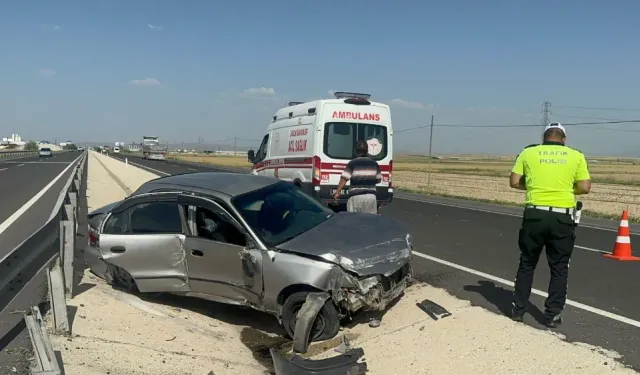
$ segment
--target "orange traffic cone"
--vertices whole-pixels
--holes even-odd
[[[640,261],[640,257],[632,256],[632,251],[630,233],[628,217],[628,210],[623,210],[621,220],[618,231],[616,240],[612,254],[603,254],[604,257],[617,260],[626,261]]]

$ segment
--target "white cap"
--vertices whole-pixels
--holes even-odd
[[[543,134],[547,132],[546,131],[550,129],[555,128],[560,129],[564,134],[566,138],[567,134],[565,127],[561,124],[557,122],[553,122],[551,123],[545,127]]]

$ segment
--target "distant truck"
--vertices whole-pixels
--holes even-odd
[[[156,160],[166,160],[166,155],[168,147],[160,144],[158,137],[154,136],[143,136],[142,147],[143,159]]]

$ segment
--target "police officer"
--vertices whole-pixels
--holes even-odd
[[[542,145],[529,145],[517,157],[510,176],[510,187],[526,191],[526,202],[518,242],[520,250],[520,258],[513,297],[512,312],[512,320],[522,321],[531,292],[534,272],[543,248],[545,248],[551,275],[548,290],[548,297],[545,302],[545,325],[550,328],[554,328],[562,322],[560,315],[564,307],[566,299],[569,264],[575,241],[575,224],[573,217],[576,204],[575,195],[588,194],[591,187],[590,175],[584,155],[579,151],[566,146],[566,129],[559,123],[551,123],[544,129]]]

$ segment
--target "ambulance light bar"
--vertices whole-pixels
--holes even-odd
[[[306,102],[296,101],[292,101],[294,102],[290,102],[289,101],[288,106],[292,106],[302,104]]]
[[[362,93],[342,92],[334,92],[334,96],[338,99],[357,99],[366,100],[370,99],[371,95],[369,94]]]

